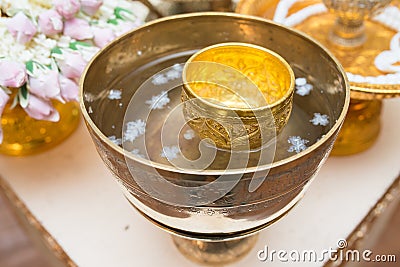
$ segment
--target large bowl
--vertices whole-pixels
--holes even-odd
[[[197,13],[170,17],[151,22],[115,40],[94,57],[81,78],[81,108],[88,129],[100,156],[120,184],[130,203],[149,220],[166,230],[180,236],[206,241],[230,240],[250,235],[262,229],[283,216],[297,203],[329,154],[345,116],[349,104],[350,92],[344,71],[332,55],[317,43],[302,33],[295,31],[261,18],[229,13]],[[311,145],[287,156],[280,156],[279,149],[273,162],[247,168],[226,170],[216,168],[209,170],[180,169],[169,165],[142,158],[127,151],[110,140],[107,136],[112,135],[110,125],[124,119],[126,107],[139,85],[158,71],[171,65],[175,56],[183,62],[198,50],[208,46],[224,42],[242,42],[255,44],[272,50],[284,57],[293,69],[297,77],[307,76],[319,89],[310,95],[310,104],[305,105],[305,114],[312,115],[317,107],[326,107],[330,117],[330,124],[324,128],[324,133]],[[230,191],[211,203],[196,206],[188,202],[170,203],[153,194],[148,189],[163,187],[166,181],[180,186],[193,187],[203,186],[213,181],[220,181],[221,185],[239,176],[240,178]],[[107,96],[112,88],[121,88],[121,81],[127,76],[131,77],[132,83],[122,90],[122,97],[119,103],[101,101],[102,96]],[[169,192],[174,199],[189,199],[199,197],[196,195],[180,195],[175,192]],[[290,120],[287,129],[302,131],[303,124],[290,126]],[[297,94],[294,101],[301,105],[305,98]],[[142,70],[147,66],[152,66],[152,72]],[[290,118],[299,116],[294,109]],[[165,179],[161,182],[160,175]],[[222,175],[225,179],[219,180]]]

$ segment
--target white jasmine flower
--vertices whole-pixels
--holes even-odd
[[[288,140],[288,143],[291,144],[291,145],[287,151],[290,152],[294,152],[298,153],[306,149],[307,148],[306,144],[310,142],[309,141],[305,139],[303,139],[299,136],[290,136]]]
[[[180,152],[179,148],[176,146],[165,146],[162,151],[160,155],[162,157],[169,159],[169,160],[174,159],[178,157],[178,153]]]
[[[107,138],[112,142],[117,145],[121,145],[122,143],[122,139],[120,138],[116,138],[116,136],[114,135],[110,136]]]
[[[151,99],[146,101],[145,103],[149,105],[151,110],[158,109],[163,109],[165,105],[166,105],[170,102],[170,98],[168,97],[168,93],[164,91],[163,91],[158,95],[154,96],[153,95]]]
[[[181,72],[174,69],[169,70],[166,74],[166,76],[168,80],[172,80],[180,78],[182,73]]]
[[[324,114],[316,113],[314,113],[314,116],[312,120],[309,121],[314,125],[318,125],[325,126],[329,124],[329,116]]]
[[[124,141],[128,141],[132,142],[138,137],[144,134],[145,132],[146,124],[143,120],[139,119],[135,121],[131,121],[126,124],[126,127],[123,138],[124,138]]]
[[[145,158],[146,157],[142,154],[141,154],[139,149],[133,149],[131,152],[132,154],[141,158]]]
[[[190,129],[191,130],[187,130],[184,134],[184,138],[187,140],[190,140],[194,138],[195,137],[195,133],[194,131]]]
[[[158,74],[154,76],[153,75],[152,83],[155,85],[159,85],[166,84],[168,82],[168,78],[164,75],[162,74]]]
[[[296,78],[295,81],[295,85],[298,86],[302,86],[306,84],[307,84],[307,82],[306,78]]]
[[[121,97],[122,93],[121,90],[115,89],[111,89],[109,92],[108,99],[113,100],[121,99]]]

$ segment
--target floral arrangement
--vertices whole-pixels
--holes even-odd
[[[52,100],[63,102],[78,100],[78,81],[87,63],[99,49],[118,36],[143,24],[149,10],[139,2],[119,0],[0,0],[0,35],[3,39],[0,43],[0,117],[6,105],[10,100],[10,109],[20,105],[30,117],[38,120],[59,121],[58,111],[52,106]],[[0,125],[0,143],[2,142],[3,136]]]

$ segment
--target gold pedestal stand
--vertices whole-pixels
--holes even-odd
[[[90,134],[101,158],[116,178],[129,201],[141,214],[161,228],[183,238],[174,238],[175,244],[182,253],[195,261],[219,266],[237,260],[248,252],[256,240],[255,236],[248,237],[276,221],[289,211],[302,197],[328,155],[345,117],[350,101],[350,91],[343,69],[330,55],[327,51],[304,35],[265,20],[236,14],[209,12],[174,16],[149,23],[114,41],[92,60],[82,77],[80,100],[83,115]],[[190,166],[182,159],[202,154],[199,136],[187,140],[180,137],[185,122],[181,100],[181,82],[178,77],[179,86],[155,87],[160,75],[160,70],[169,67],[176,68],[187,60],[197,50],[214,44],[233,41],[254,44],[266,47],[282,55],[298,74],[311,76],[316,89],[312,92],[325,104],[316,103],[312,97],[297,98],[293,106],[301,116],[292,116],[277,143],[271,154],[260,150],[234,153],[219,150],[207,158],[206,165],[200,166],[203,162],[192,161]],[[126,109],[115,109],[119,102],[105,98],[94,101],[86,95],[106,95],[110,88],[121,88],[123,92],[120,102]],[[160,90],[168,90],[167,106],[157,109],[146,103],[160,95]],[[310,123],[310,113],[329,114],[329,123],[322,126]],[[137,126],[143,129],[140,139],[128,141],[125,129],[129,126],[137,136]],[[135,148],[140,149],[138,153],[116,144],[118,139]],[[177,154],[172,149],[171,144],[162,140],[177,140]],[[226,163],[226,158],[244,165],[240,168]],[[305,62],[303,54],[313,57],[318,65],[311,61]],[[272,155],[273,163],[259,162]],[[177,156],[168,161],[167,150]],[[175,110],[181,113],[181,117],[173,115]],[[137,51],[144,51],[139,57]],[[126,64],[121,64],[121,57]]]
[[[237,261],[244,257],[254,246],[258,239],[258,234],[235,240],[215,242],[207,242],[199,240],[192,240],[172,235],[172,238],[175,245],[182,254],[187,258],[202,265],[213,266],[219,266],[232,263]]]
[[[344,67],[348,75],[352,91],[349,111],[331,154],[336,155],[349,155],[361,152],[372,146],[378,137],[380,128],[380,115],[382,104],[382,99],[400,96],[400,79],[394,82],[384,78],[392,74],[388,72],[383,72],[376,67],[375,61],[378,55],[385,51],[390,50],[391,42],[397,31],[387,23],[385,24],[371,18],[377,11],[381,10],[392,1],[376,1],[350,0],[346,1],[324,0],[305,0],[298,1],[287,7],[287,14],[280,22],[310,35],[331,51]],[[246,14],[254,15],[277,20],[276,12],[281,14],[283,1],[275,0],[242,0],[237,7],[236,12]],[[400,9],[400,2],[394,1],[389,8]],[[341,5],[346,5],[346,12],[340,10]],[[327,7],[323,10],[323,3]],[[396,17],[395,22],[400,18]]]
[[[380,117],[382,104],[382,100],[356,100],[352,99],[350,103],[348,114],[332,150],[331,154],[339,156],[342,156],[354,154],[364,151],[374,144],[379,135],[380,129]]]

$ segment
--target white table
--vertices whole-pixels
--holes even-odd
[[[117,184],[98,156],[83,123],[74,134],[59,146],[45,153],[23,158],[0,156],[0,174],[9,184],[12,191],[26,204],[27,208],[76,264],[83,267],[136,266],[198,266],[183,258],[173,245],[168,234],[158,229],[136,212],[124,198]],[[268,245],[269,249],[304,250],[314,250],[318,252],[331,247],[336,249],[338,239],[346,238],[393,182],[400,172],[400,129],[399,125],[400,99],[385,100],[382,120],[383,124],[381,134],[376,144],[366,152],[354,156],[329,158],[316,178],[302,201],[283,219],[262,232],[259,240],[254,249],[241,261],[231,266],[281,266],[281,262],[260,262],[257,258],[257,252]],[[322,262],[316,263],[302,262],[295,266],[321,266]]]

